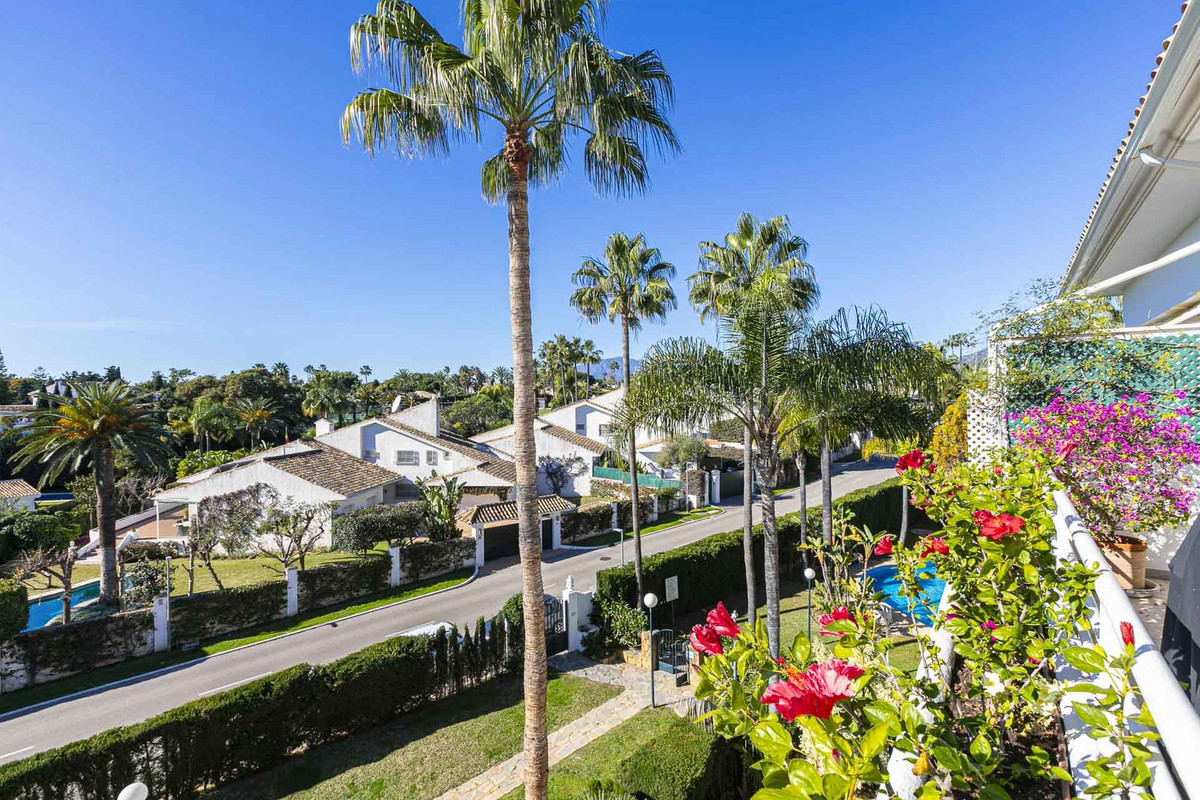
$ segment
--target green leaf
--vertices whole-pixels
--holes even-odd
[[[769,788],[761,789],[752,796],[752,800],[811,800],[811,795],[799,787],[793,786],[781,788]]]
[[[823,794],[828,798],[843,798],[849,785],[849,780],[845,777],[836,773],[829,773],[824,776],[822,783]]]
[[[1087,704],[1081,703],[1073,704],[1072,709],[1077,716],[1086,724],[1094,728],[1106,728],[1109,723],[1108,715],[1100,708]]]
[[[1074,667],[1085,673],[1099,673],[1105,670],[1106,663],[1102,654],[1090,648],[1076,647],[1069,647],[1063,653],[1063,657]]]
[[[975,737],[969,748],[970,755],[978,763],[984,763],[991,757],[992,751],[992,747],[982,733]]]
[[[781,723],[774,719],[766,719],[757,723],[750,733],[750,740],[759,751],[769,759],[780,764],[785,763],[794,750],[791,735]]]
[[[887,722],[873,726],[863,737],[861,747],[863,759],[872,759],[880,753],[886,745],[888,737],[889,726]]]
[[[791,651],[792,657],[798,664],[803,665],[807,663],[811,653],[811,641],[802,633],[798,633],[794,640]]]
[[[988,784],[980,788],[979,795],[980,800],[1011,800],[1011,797],[1007,791],[998,785],[994,784]]]
[[[819,773],[815,767],[803,758],[797,758],[788,761],[788,773],[793,785],[797,785],[810,792],[819,792],[821,779]]]
[[[1051,766],[1049,771],[1057,778],[1068,783],[1072,783],[1074,778],[1064,769],[1058,766]]]

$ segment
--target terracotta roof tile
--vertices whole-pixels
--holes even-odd
[[[401,476],[386,469],[362,460],[327,445],[307,439],[304,444],[312,448],[311,450],[263,458],[265,463],[309,482],[345,496],[353,494],[400,480]]]
[[[8,479],[4,480],[0,480],[0,498],[7,499],[15,499],[41,495],[40,491],[22,479]]]
[[[457,515],[458,520],[467,524],[483,524],[517,520],[517,502],[513,500],[479,505],[464,510]],[[538,499],[538,514],[545,514],[572,510],[576,508],[575,504],[557,495],[540,495]]]
[[[603,443],[591,438],[550,423],[544,423],[543,431],[555,437],[572,444],[580,448],[599,455],[607,451],[608,447]]]

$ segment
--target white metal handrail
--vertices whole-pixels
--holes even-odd
[[[1129,622],[1133,628],[1136,656],[1132,674],[1145,705],[1151,713],[1160,740],[1159,745],[1169,759],[1177,783],[1174,787],[1159,786],[1165,776],[1160,772],[1153,788],[1156,798],[1181,794],[1194,800],[1200,799],[1200,719],[1128,597],[1107,565],[1094,540],[1065,492],[1059,490],[1053,494],[1056,505],[1055,522],[1059,537],[1059,556],[1074,556],[1083,564],[1099,569],[1094,589],[1097,622],[1101,629],[1096,632],[1102,642],[1121,643],[1119,624]]]

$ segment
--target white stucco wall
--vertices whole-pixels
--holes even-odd
[[[319,439],[323,443],[334,447],[353,456],[378,465],[405,478],[405,488],[411,495],[416,480],[428,478],[435,473],[443,475],[472,467],[488,459],[482,452],[477,460],[452,450],[442,448],[433,443],[401,432],[377,422],[363,422],[340,429]],[[419,464],[397,464],[398,453],[409,453],[416,452]]]
[[[1194,254],[1134,280],[1125,288],[1123,303],[1123,324],[1128,327],[1137,327],[1174,306],[1187,300],[1200,289],[1200,254]],[[1191,223],[1183,233],[1160,252],[1155,258],[1160,258],[1190,244],[1200,241],[1200,217]]]

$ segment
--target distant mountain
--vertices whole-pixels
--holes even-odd
[[[623,359],[619,357],[602,360],[599,364],[593,365],[588,368],[589,374],[595,378],[612,376],[618,378],[622,375],[623,371],[622,363]],[[631,371],[636,372],[640,367],[640,361],[637,359],[631,359]]]

